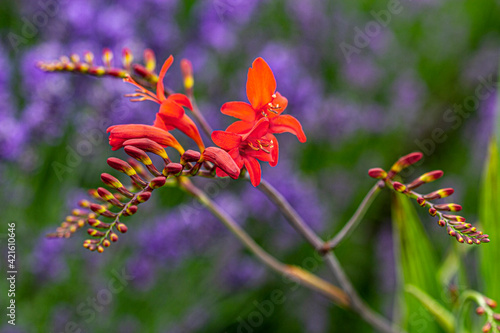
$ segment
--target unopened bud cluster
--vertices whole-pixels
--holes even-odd
[[[224,151],[216,147],[208,147],[202,153],[192,150],[188,150],[181,155],[180,163],[171,162],[165,150],[155,142],[145,138],[125,141],[123,145],[126,153],[131,157],[126,161],[112,157],[107,160],[108,165],[114,169],[123,173],[130,177],[131,186],[125,186],[115,177],[106,173],[101,174],[101,181],[115,192],[102,187],[88,191],[94,202],[86,200],[79,201],[79,208],[74,210],[54,233],[47,235],[50,237],[67,238],[87,223],[90,227],[87,231],[92,238],[84,241],[83,246],[92,251],[102,252],[114,242],[118,241],[118,233],[125,233],[128,229],[126,225],[120,221],[121,217],[134,215],[138,210],[138,205],[149,200],[153,191],[165,185],[168,179],[183,176],[194,176],[215,177],[217,167],[221,168],[229,175],[234,178],[239,177],[240,170],[228,154]],[[163,160],[163,168],[160,172],[153,163],[147,152],[157,155]],[[111,219],[111,222],[105,222],[100,219]]]
[[[440,204],[432,203],[432,201],[450,196],[455,192],[452,188],[446,188],[422,195],[413,190],[425,184],[435,181],[443,176],[443,171],[437,170],[426,173],[406,185],[392,179],[405,168],[419,161],[422,157],[421,153],[415,152],[402,157],[394,164],[388,172],[380,168],[374,168],[367,171],[370,177],[383,180],[387,187],[394,190],[396,192],[404,194],[413,199],[415,199],[420,206],[428,208],[429,214],[438,218],[438,225],[446,228],[449,235],[456,238],[459,243],[476,244],[487,243],[490,241],[487,235],[478,230],[469,223],[465,223],[465,218],[452,214],[462,210],[461,206],[453,203],[447,204]]]
[[[109,76],[121,78],[126,78],[130,76],[136,76],[154,84],[158,81],[158,77],[155,73],[156,63],[156,59],[153,51],[149,49],[144,50],[144,64],[133,63],[134,58],[130,50],[125,47],[122,52],[121,66],[113,66],[114,53],[108,48],[103,50],[102,59],[102,65],[95,64],[95,55],[91,52],[85,52],[82,58],[76,54],[72,54],[69,56],[63,56],[57,60],[49,62],[40,62],[36,65],[41,69],[48,72],[71,72],[99,76]]]
[[[484,298],[480,300],[481,305],[476,308],[476,315],[481,316],[486,315],[487,322],[482,326],[482,332],[486,333],[491,332],[494,327],[496,328],[496,331],[500,332],[500,313],[495,313],[494,310],[497,306],[497,302],[496,301],[486,297],[482,297]]]

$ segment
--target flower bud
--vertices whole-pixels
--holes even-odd
[[[487,333],[491,331],[492,327],[491,323],[489,322],[487,322],[482,328],[482,332],[485,333]]]
[[[448,226],[447,229],[448,234],[453,237],[458,233],[450,226]]]
[[[118,235],[116,233],[112,232],[109,235],[110,240],[113,242],[117,242],[118,240]]]
[[[462,209],[462,207],[460,205],[456,204],[437,204],[439,205],[434,205],[434,208],[441,211],[450,211],[454,212],[461,211]]]
[[[83,57],[85,62],[89,65],[93,65],[94,55],[92,52],[87,51],[83,53]]]
[[[230,155],[225,151],[219,148],[215,147],[208,147],[202,152],[200,162],[205,161],[213,162],[212,163],[223,171],[233,179],[237,179],[240,173],[240,169],[236,163]]]
[[[391,178],[405,168],[417,162],[422,158],[423,154],[419,152],[414,152],[402,157],[392,166],[388,175],[389,178]]]
[[[131,205],[127,207],[124,213],[125,216],[129,216],[133,215],[137,212],[138,208],[138,207],[134,205]]]
[[[444,189],[441,189],[431,193],[424,195],[423,198],[427,200],[433,200],[447,197],[453,194],[454,193],[454,189],[452,188],[448,188]]]
[[[122,52],[122,63],[124,68],[129,69],[133,60],[133,55],[130,50],[131,49],[125,48],[124,48]]]
[[[122,233],[126,233],[128,229],[126,225],[122,223],[118,222],[115,226],[118,231]]]
[[[438,225],[442,227],[446,226],[446,222],[445,221],[440,219],[438,222]]]
[[[146,49],[144,52],[144,60],[146,69],[150,72],[152,72],[155,70],[156,66],[156,60],[154,52],[150,49]]]
[[[102,60],[106,67],[112,67],[113,53],[109,48],[105,48],[103,51]]]
[[[494,320],[500,322],[500,313],[494,313],[493,316]]]
[[[368,174],[371,177],[377,179],[383,179],[387,177],[387,172],[380,168],[371,168],[373,169],[369,169]]]
[[[138,194],[135,200],[134,199],[134,203],[143,203],[149,200],[151,196],[151,192],[144,192],[139,194]]]
[[[444,173],[440,170],[436,170],[424,174],[417,179],[421,181],[427,183],[434,181],[442,177]]]
[[[145,165],[150,165],[153,163],[152,162],[148,155],[142,150],[136,147],[132,146],[126,146],[125,145],[124,150],[128,155],[144,164]]]
[[[91,218],[89,218],[87,222],[88,222],[89,225],[95,228],[107,229],[110,228],[111,225],[107,223],[102,222],[99,220]]]
[[[466,220],[466,219],[460,216],[454,215],[443,214],[443,217],[449,220],[461,222],[465,222]]]
[[[160,176],[155,178],[149,182],[149,188],[153,189],[151,190],[159,188],[165,185],[166,181],[166,177],[162,176]]]
[[[393,187],[395,191],[399,192],[403,193],[402,192],[406,191],[406,186],[401,183],[395,181],[394,183],[393,181]]]
[[[153,153],[161,157],[165,160],[168,160],[168,156],[165,150],[161,145],[154,141],[146,138],[140,138],[138,139],[130,139],[123,142],[124,147],[125,146],[133,146],[144,151]]]
[[[102,237],[106,234],[103,232],[99,231],[95,229],[89,228],[87,231],[90,236],[95,237]]]
[[[465,241],[463,236],[459,233],[456,233],[455,238],[456,236],[457,241],[461,243],[465,243],[463,242]]]
[[[178,175],[182,172],[184,167],[179,163],[171,163],[167,164],[164,170],[164,175],[165,173],[168,175]]]
[[[418,204],[422,207],[425,207],[426,205],[426,200],[422,197],[417,197],[417,199],[416,199]]]
[[[476,310],[476,314],[480,316],[484,314],[485,313],[485,309],[482,307],[477,307]]]
[[[192,150],[188,150],[184,152],[184,153],[181,157],[181,164],[184,165],[187,163],[192,162],[197,162],[199,161],[201,157],[201,153],[197,151]]]
[[[97,246],[97,250],[99,253],[103,253],[104,251],[104,247],[100,245]]]
[[[122,160],[117,158],[111,157],[112,158],[108,158],[107,163],[109,166],[113,168],[130,176],[136,175],[136,171],[126,162]]]
[[[486,303],[489,307],[493,309],[497,307],[497,302],[489,298],[485,297],[484,298],[484,299]]]
[[[181,71],[183,76],[184,82],[184,86],[186,91],[190,91],[192,88],[194,84],[193,71],[192,65],[190,61],[186,59],[182,59],[180,63]]]
[[[433,207],[432,206],[429,210],[429,214],[432,216],[436,216],[437,212],[437,210]]]

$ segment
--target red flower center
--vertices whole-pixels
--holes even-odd
[[[263,138],[259,138],[261,139],[248,139],[242,143],[241,148],[241,150],[246,149],[250,149],[254,151],[258,151],[261,150],[269,155],[274,147],[274,143],[272,139],[270,140]]]

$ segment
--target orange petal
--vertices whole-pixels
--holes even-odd
[[[166,99],[161,103],[160,108],[158,113],[170,118],[175,119],[181,119],[184,115],[185,113],[183,108],[178,104],[173,101]],[[169,125],[168,122],[167,125]]]
[[[159,115],[159,113],[157,113],[153,125],[155,127],[161,128],[162,129],[168,131],[175,129],[175,127],[170,125],[167,125]]]
[[[283,96],[278,92],[276,92],[276,96],[271,102],[274,106],[278,106],[279,107],[272,110],[275,112],[269,112],[267,113],[270,118],[276,117],[277,116],[281,114],[286,108],[288,104],[288,102],[287,98]]]
[[[161,113],[157,114],[163,121],[167,126],[172,126],[179,130],[195,141],[201,151],[203,151],[205,148],[203,141],[201,137],[198,129],[196,125],[188,116],[184,114],[184,116],[180,119],[172,118]]]
[[[169,57],[164,63],[161,69],[158,80],[157,87],[157,98],[161,101],[165,100],[166,98],[164,92],[164,85],[163,81],[167,71],[172,64],[174,59],[172,55],[169,56]]]
[[[223,131],[213,131],[211,137],[212,139],[215,144],[223,149],[228,150],[235,149],[233,148],[238,148],[242,140],[241,136],[237,134]]]
[[[307,139],[303,131],[302,127],[300,123],[297,119],[292,116],[288,115],[281,115],[270,119],[270,123],[269,130],[272,133],[281,133],[288,132],[293,134],[297,136],[298,140],[303,143],[306,142]]]
[[[253,108],[257,110],[272,100],[272,96],[276,89],[276,81],[273,72],[265,61],[259,57],[253,63],[248,72],[246,89],[247,91],[247,96]]]
[[[260,138],[267,134],[270,125],[269,120],[268,118],[261,118],[260,120],[255,123],[252,129],[247,133],[241,136],[243,141],[250,137]]]
[[[147,125],[133,124],[127,125],[118,125],[108,128],[107,132],[110,132],[109,142],[112,147],[112,150],[116,150],[122,147],[124,142],[130,139],[143,138],[149,139],[159,144],[163,147],[172,147],[178,150],[181,154],[185,151],[172,134],[160,128]]]
[[[249,174],[251,182],[254,187],[256,187],[260,184],[261,178],[261,168],[259,162],[254,158],[250,157],[246,157],[244,161],[245,166]]]
[[[271,167],[275,167],[278,163],[279,155],[279,146],[278,141],[275,136],[271,134],[267,134],[266,138],[272,140],[273,144],[274,147],[271,150],[271,155],[273,160],[270,163]]]
[[[170,100],[180,105],[189,109],[189,110],[193,110],[193,108],[192,104],[190,100],[186,95],[178,93],[174,93],[176,94],[171,94],[168,98],[168,100]]]
[[[255,111],[250,104],[243,102],[228,102],[223,104],[221,108],[221,112],[226,115],[234,117],[242,120],[251,122],[255,120],[256,116]]]
[[[253,122],[241,121],[236,121],[227,128],[226,131],[229,132],[241,134],[245,133],[249,131],[253,128],[254,124]]]

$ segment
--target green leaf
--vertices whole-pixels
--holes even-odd
[[[496,139],[492,138],[490,142],[488,156],[486,161],[480,199],[479,215],[482,230],[490,236],[491,242],[486,244],[481,244],[478,249],[480,253],[480,269],[482,276],[483,288],[484,294],[493,299],[500,300],[500,285],[499,281],[500,273],[500,265],[498,265],[499,249],[497,243],[500,239],[500,188],[499,177],[500,173],[498,157],[498,149]]]
[[[418,288],[434,299],[439,299],[440,295],[440,290],[437,275],[438,270],[435,252],[425,232],[416,212],[414,207],[409,199],[405,195],[396,194],[393,196],[392,213],[394,231],[396,266],[399,270],[398,275],[400,286],[404,286],[410,284]],[[442,332],[440,328],[426,307],[418,300],[407,294],[401,288],[396,306],[396,311],[399,311],[400,325],[410,332]]]
[[[421,305],[423,305],[433,316],[436,320],[446,332],[453,333],[455,330],[454,317],[452,313],[445,308],[436,300],[423,291],[419,288],[413,285],[409,284],[405,286],[405,291],[413,296],[420,301]]]

